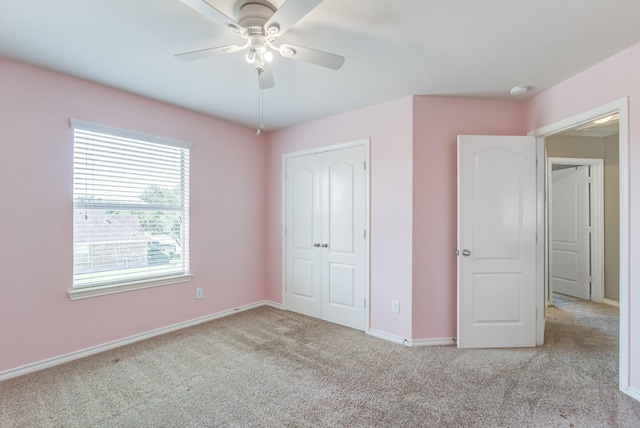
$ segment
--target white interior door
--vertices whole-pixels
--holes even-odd
[[[366,322],[365,291],[365,218],[366,214],[365,197],[365,146],[327,152],[322,155],[322,243],[321,250],[323,254],[322,293],[323,298],[322,311],[322,319],[364,331]]]
[[[551,258],[550,262],[551,282],[551,289],[556,292],[588,300],[591,294],[590,279],[589,205],[589,166],[580,166],[552,171],[551,204],[550,226],[551,230]]]
[[[321,318],[321,281],[322,269],[321,265],[322,255],[317,245],[321,239],[321,160],[317,156],[309,155],[286,159],[286,202],[285,206],[286,228],[285,241],[286,255],[285,268],[287,309],[306,315]]]
[[[458,297],[458,346],[466,348],[511,347],[536,346],[536,150],[535,137],[490,136],[458,136],[458,143]]]
[[[286,159],[285,210],[285,296],[287,309],[361,330],[366,330],[366,272],[367,268],[366,235],[366,173],[365,169],[366,147],[362,145],[313,154],[291,157]]]

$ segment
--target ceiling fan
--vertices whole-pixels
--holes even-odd
[[[272,73],[265,64],[273,60],[273,50],[286,58],[296,59],[332,69],[337,70],[343,65],[345,58],[341,56],[309,48],[288,44],[275,45],[274,41],[285,33],[302,18],[322,2],[322,0],[287,0],[277,10],[268,2],[261,0],[248,1],[240,7],[238,21],[232,19],[204,0],[179,0],[189,7],[237,33],[241,36],[243,43],[238,45],[230,45],[199,50],[178,54],[176,58],[187,61],[213,56],[222,53],[232,53],[247,50],[245,57],[248,63],[252,65],[257,72],[260,89],[267,89],[273,87],[275,83]]]

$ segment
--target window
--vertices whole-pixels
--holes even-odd
[[[189,280],[188,216],[189,210],[189,143],[122,130],[72,119],[70,123],[74,131],[74,211],[73,216],[74,250],[73,289],[70,293],[71,299]]]

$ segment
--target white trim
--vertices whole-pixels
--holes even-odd
[[[114,134],[120,137],[176,147],[180,148],[191,149],[192,143],[170,138],[148,134],[141,132],[129,130],[90,122],[71,118],[69,122],[71,129],[81,129],[86,131],[107,134]]]
[[[630,255],[630,212],[629,189],[629,126],[628,97],[620,100],[619,111],[620,115],[619,124],[619,158],[625,162],[619,162],[620,210],[620,271],[619,286],[620,316],[620,358],[619,362],[620,380],[620,388],[629,391],[630,387],[630,346],[629,342],[630,326],[630,298],[629,277]],[[639,400],[640,394],[636,394],[635,398]]]
[[[373,329],[369,329],[366,333],[371,336],[376,338],[385,340],[391,342],[408,346],[410,346],[410,339],[388,333]]]
[[[545,238],[548,225],[548,219],[546,207],[545,192],[538,191],[536,199],[537,214],[536,249],[536,284],[544,282],[544,288],[536,287],[536,346],[542,346],[544,343],[544,334],[546,323],[546,318],[545,314],[547,303],[547,298],[546,294],[547,286],[547,279],[545,273],[545,269],[548,264],[548,260],[545,256]],[[539,159],[545,159],[546,155],[545,139],[536,137],[536,183],[537,189],[545,189],[546,165]],[[540,235],[543,230],[544,234]]]
[[[365,253],[365,299],[366,309],[365,331],[369,331],[371,307],[370,290],[370,244],[371,240],[370,221],[370,182],[371,178],[370,173],[371,169],[370,152],[370,138],[363,138],[353,141],[287,153],[282,154],[281,179],[281,207],[282,211],[281,220],[281,278],[282,308],[287,311],[286,296],[286,189],[286,161],[290,158],[315,154],[355,147],[364,146],[366,167],[365,174],[365,227],[366,232]]]
[[[193,326],[237,313],[263,306],[270,306],[278,308],[279,304],[265,300],[231,309],[164,327],[92,347],[47,359],[12,369],[0,372],[0,381],[20,376],[89,356],[164,334]]]
[[[628,97],[624,97],[610,103],[592,109],[547,126],[531,131],[527,134],[542,137],[546,137],[585,123],[600,117],[617,111],[619,115],[619,164],[620,206],[620,276],[619,280],[620,310],[619,369],[619,390],[640,400],[640,395],[630,387],[630,346],[629,342],[630,322],[629,261],[629,216],[630,212],[629,191],[629,116]],[[538,191],[543,192],[544,188]]]
[[[539,137],[547,137],[590,122],[599,117],[624,109],[626,112],[628,100],[626,96],[622,98],[604,105],[599,106],[592,109],[537,129],[530,131],[527,135]],[[623,121],[622,115],[622,111],[620,111],[621,114],[620,121],[621,126]],[[624,121],[626,122],[627,118],[625,117]]]
[[[435,338],[433,339],[419,339],[410,341],[410,346],[443,346],[456,345],[456,338]]]
[[[298,151],[286,153],[283,154],[283,159],[293,157],[303,156],[322,153],[332,151],[361,146],[369,143],[370,138],[359,138],[361,139],[353,140],[348,142],[340,143],[335,144],[326,146],[321,146],[309,149]]]
[[[371,234],[370,222],[371,208],[371,198],[370,189],[371,175],[370,138],[357,140],[365,144],[365,149],[365,223],[366,238],[365,243],[365,299],[366,311],[365,330],[368,330],[370,325],[371,307],[370,280],[370,274]]]
[[[604,298],[602,303],[612,306],[620,308],[620,303],[616,301],[609,299]]]
[[[281,310],[285,310],[284,306],[280,303],[275,302],[267,300],[265,300],[264,303],[264,305],[277,309]]]
[[[591,166],[591,183],[590,206],[592,223],[591,244],[591,262],[592,281],[591,300],[598,303],[602,303],[604,299],[604,160],[593,158],[569,158],[549,157],[547,160],[547,175],[546,179],[548,184],[547,212],[550,212],[552,208],[552,168],[554,164],[574,165],[578,166],[585,165]],[[549,280],[547,296],[550,301],[553,291],[551,283]],[[546,239],[546,254],[550,255],[550,239]],[[549,271],[552,269],[551,260],[549,260]],[[549,219],[549,225],[551,225],[551,219]]]
[[[93,286],[82,288],[73,289],[68,292],[69,298],[72,300],[76,300],[130,291],[154,287],[164,286],[179,283],[188,282],[192,280],[194,274],[186,274],[184,275],[179,275],[124,283],[114,284],[116,285]]]
[[[398,344],[412,347],[421,346],[445,346],[456,345],[456,338],[443,338],[421,339],[414,340],[377,330],[371,329],[366,332],[370,336],[380,339]]]
[[[286,177],[287,171],[286,166],[287,158],[284,153],[282,156],[281,173],[281,251],[281,298],[283,307],[286,311],[287,306],[286,291],[286,214],[286,208],[287,210],[286,201],[287,196],[286,187]]]
[[[635,400],[640,401],[640,389],[632,387],[629,387],[625,389],[627,390],[622,390],[622,392],[623,392],[635,399]]]

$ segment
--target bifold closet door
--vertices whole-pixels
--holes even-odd
[[[285,246],[285,288],[287,309],[361,330],[366,328],[366,254],[365,219],[366,213],[365,146],[358,146],[309,155],[289,158],[286,163]]]

